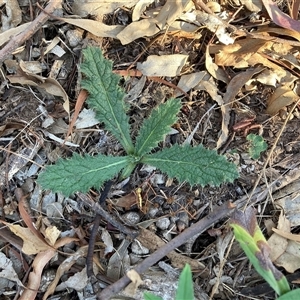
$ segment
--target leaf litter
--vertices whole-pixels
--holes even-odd
[[[148,233],[140,236],[140,246],[153,252],[155,243],[161,244],[161,237],[170,241],[181,233],[181,229],[202,218],[218,205],[228,199],[247,202],[247,194],[261,202],[264,210],[257,214],[263,219],[271,220],[277,228],[269,239],[272,249],[281,251],[269,254],[274,262],[292,273],[297,271],[298,252],[299,206],[297,191],[293,191],[292,185],[297,183],[299,139],[299,108],[290,109],[299,100],[299,40],[298,1],[219,1],[205,3],[201,1],[167,1],[163,3],[151,1],[106,2],[76,1],[69,7],[59,8],[44,26],[39,35],[33,36],[27,29],[42,12],[39,7],[8,0],[1,3],[7,12],[1,16],[0,44],[9,43],[12,36],[28,32],[27,40],[31,42],[31,48],[12,46],[9,52],[0,55],[9,55],[2,67],[0,92],[1,194],[3,247],[22,249],[22,258],[32,264],[33,270],[27,281],[19,270],[14,273],[11,266],[17,270],[10,252],[1,252],[6,273],[1,273],[1,280],[8,279],[11,294],[17,294],[16,282],[19,287],[27,287],[22,294],[23,299],[46,298],[53,293],[60,296],[68,289],[76,290],[78,297],[89,292],[84,264],[77,262],[85,258],[90,225],[94,216],[74,195],[72,199],[59,196],[55,199],[64,209],[55,218],[42,208],[45,195],[36,183],[36,178],[29,169],[38,160],[44,150],[49,161],[53,162],[57,156],[66,158],[71,152],[88,153],[120,154],[120,146],[93,118],[80,95],[80,74],[77,67],[81,58],[81,49],[91,43],[98,45],[113,62],[115,72],[124,75],[124,87],[132,93],[128,114],[132,119],[132,129],[135,133],[151,109],[172,96],[181,97],[183,105],[178,122],[174,126],[174,133],[168,135],[159,148],[186,141],[191,145],[203,144],[207,147],[221,151],[240,168],[240,177],[232,184],[214,188],[179,185],[171,178],[162,178],[158,183],[150,178],[160,175],[157,170],[136,170],[129,184],[113,188],[106,208],[108,212],[120,218],[129,210],[147,223]],[[235,294],[240,292],[242,286],[251,285],[251,281],[229,280],[236,275],[227,268],[238,269],[241,265],[229,244],[224,220],[219,220],[214,229],[220,229],[222,237],[214,238],[204,231],[199,238],[183,246],[180,254],[175,252],[181,266],[188,261],[200,277],[194,283],[199,291],[198,297],[232,299],[233,293],[223,288],[227,283]],[[102,288],[123,276],[128,269],[144,259],[144,254],[133,253],[130,241],[122,246],[125,237],[108,223],[101,224],[101,232],[108,232],[103,239],[98,235],[97,250],[94,254],[94,270],[100,274]],[[248,157],[246,137],[232,129],[250,116],[255,116],[255,122],[263,127],[262,137],[270,147],[257,161]],[[47,292],[37,294],[45,271],[53,265],[58,272]],[[159,290],[158,285],[162,283],[161,272],[156,283],[146,287],[167,299],[173,299],[174,295]],[[280,191],[282,186],[286,186],[287,196],[278,198],[274,192],[274,203],[268,200],[264,191]],[[14,199],[15,186],[20,186],[28,196],[17,205]],[[158,220],[164,217],[170,220],[169,228],[161,229]],[[133,298],[140,297],[148,278],[141,277],[144,281]],[[75,227],[77,234],[69,237],[59,236]],[[143,79],[137,89],[133,91],[134,81],[143,75]],[[256,180],[262,171],[266,175],[254,190]],[[242,276],[252,279],[253,274],[243,267]],[[26,214],[23,209],[24,201],[31,204],[30,212]],[[69,262],[63,255],[65,249],[71,253]],[[268,154],[271,159],[269,165],[262,168]],[[79,28],[87,33],[74,36]],[[189,256],[182,251],[189,248],[193,250]],[[74,211],[71,205],[72,201],[79,203]],[[96,200],[99,191],[95,190],[91,192]],[[7,293],[0,284],[0,295]],[[53,124],[42,127],[46,119]],[[285,132],[279,135],[285,120]],[[169,252],[170,263],[174,265],[174,259]],[[211,285],[206,285],[204,278],[209,278]],[[146,238],[154,241],[145,246]],[[277,138],[277,146],[269,153]],[[245,121],[245,130],[252,127]],[[232,259],[230,265],[226,262],[227,256]],[[14,224],[22,218],[24,224]],[[8,276],[8,266],[14,276]],[[219,257],[220,262],[213,260],[213,256]],[[260,133],[253,127],[251,133]],[[14,238],[17,234],[23,242]],[[46,6],[45,0],[39,4]]]

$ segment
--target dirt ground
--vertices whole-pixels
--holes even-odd
[[[32,290],[27,299],[102,299],[99,295],[103,289],[115,282],[165,243],[182,234],[191,226],[229,201],[239,209],[252,205],[257,209],[257,220],[267,240],[273,236],[272,227],[281,229],[282,214],[290,221],[288,231],[296,236],[299,231],[299,136],[300,132],[299,121],[299,34],[282,27],[271,18],[261,1],[194,1],[173,1],[171,6],[175,11],[164,17],[198,27],[190,31],[168,29],[173,23],[157,23],[153,35],[148,32],[151,22],[160,11],[168,5],[169,1],[151,1],[145,5],[137,20],[133,20],[138,1],[122,3],[108,1],[105,9],[97,2],[100,8],[85,6],[88,1],[65,1],[49,14],[43,13],[53,1],[8,1],[0,1],[1,14],[0,95],[0,206],[1,216],[0,243],[0,299],[18,299],[24,290]],[[98,202],[101,190],[91,189],[89,193],[66,197],[41,188],[36,179],[46,165],[53,164],[60,158],[71,157],[73,153],[122,155],[124,151],[116,139],[97,121],[86,103],[78,108],[81,79],[82,49],[90,45],[99,47],[107,58],[113,62],[113,70],[122,76],[119,84],[126,90],[132,134],[135,138],[142,122],[156,106],[173,97],[180,97],[182,106],[177,123],[172,126],[172,131],[159,145],[159,149],[187,142],[194,146],[201,144],[210,149],[215,149],[238,167],[240,177],[232,183],[225,183],[218,187],[190,186],[147,166],[138,166],[126,181],[114,181],[104,206],[105,211],[131,230],[139,224],[146,230],[140,238],[132,240],[105,218],[101,218],[93,254],[94,270],[97,275],[93,282],[86,277],[86,259],[95,213],[83,200],[84,196]],[[166,299],[174,299],[179,273],[185,263],[192,264],[195,299],[275,299],[275,294],[256,272],[234,238],[229,224],[230,212],[191,239],[186,240],[176,250],[176,260],[168,255],[141,274],[143,282],[136,293],[122,289],[111,299],[143,299],[143,291],[149,291]],[[280,254],[270,254],[275,264],[287,277],[291,287],[295,288],[299,282],[300,254],[288,249],[291,239],[282,237],[285,247]],[[176,54],[186,55],[185,62],[175,74],[167,74],[169,67],[159,74],[154,63],[151,67],[140,67],[151,55],[166,56]],[[137,35],[126,44],[120,37],[122,30],[140,19],[149,21],[144,34],[136,35],[137,27],[128,36]],[[267,150],[260,153],[258,159],[253,159],[249,153],[252,144],[246,137],[251,133],[261,136],[267,145]],[[51,251],[40,245],[50,227],[51,235],[58,230],[58,239],[69,238],[69,242]],[[118,33],[95,33],[95,23],[82,26],[79,20],[88,20],[109,26],[117,26]],[[41,14],[45,18],[36,24],[36,30],[23,29],[4,37],[4,33],[25,23],[33,23]],[[290,15],[293,1],[276,1],[280,10]],[[196,10],[207,13],[205,22],[194,23],[192,15]],[[226,45],[217,31],[223,26],[226,30],[221,35],[234,40]],[[36,249],[24,250],[25,241],[35,240]],[[70,134],[69,127],[76,111],[80,113]],[[217,15],[226,22],[215,26],[212,15]],[[151,245],[143,245],[143,235],[154,240]],[[11,225],[19,225],[27,230],[19,231]],[[166,65],[177,64],[166,57]],[[191,74],[190,81],[179,82]],[[299,251],[297,239],[292,240]],[[12,48],[4,48],[14,42]]]

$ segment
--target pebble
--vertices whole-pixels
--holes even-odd
[[[168,228],[170,224],[170,222],[169,218],[162,218],[156,221],[156,225],[159,229],[164,230],[168,229]]]
[[[136,241],[133,241],[131,245],[132,254],[133,253],[137,255],[145,255],[149,253],[149,249],[143,246],[142,245],[142,244]]]
[[[150,218],[154,218],[159,210],[157,207],[151,207],[148,212]]]
[[[75,47],[81,42],[82,38],[82,33],[84,32],[74,29],[76,30],[69,30],[66,32],[66,36],[69,42],[69,44],[71,47]]]
[[[123,220],[127,223],[132,224],[136,224],[140,221],[141,217],[140,216],[137,212],[131,212],[133,211],[129,212],[128,212],[123,215]]]

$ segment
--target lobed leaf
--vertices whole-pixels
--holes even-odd
[[[164,136],[170,132],[170,126],[175,123],[177,119],[177,115],[181,108],[181,104],[179,99],[169,99],[166,103],[160,104],[157,108],[152,110],[149,118],[144,121],[140,129],[139,134],[136,139],[135,149],[137,156],[142,156],[151,151],[155,147],[157,146],[159,142],[163,140]]]
[[[107,156],[100,154],[96,156],[81,156],[75,153],[71,159],[60,159],[55,165],[47,166],[45,171],[39,175],[38,181],[44,189],[49,189],[55,192],[60,192],[67,196],[72,194],[77,191],[86,192],[92,187],[99,189],[104,182],[112,178],[124,168],[128,163],[128,157],[119,157]]]
[[[232,222],[230,225],[234,230],[234,234],[236,239],[244,251],[257,272],[265,279],[278,295],[282,295],[288,292],[290,288],[286,278],[273,264],[269,256],[270,252],[270,249],[265,238],[262,233],[257,223],[253,207],[248,207],[245,212],[239,211],[235,212],[232,218]]]
[[[123,99],[125,94],[118,85],[119,83],[120,77],[112,72],[112,62],[104,58],[100,49],[95,47],[89,47],[83,50],[84,56],[84,61],[81,65],[81,70],[87,77],[81,81],[81,86],[89,92],[88,102],[89,106],[95,110],[97,119],[105,124],[107,130],[109,130],[118,140],[122,145],[127,153],[133,153],[134,147],[130,135],[129,117],[126,114],[126,110],[125,103]]]
[[[145,155],[141,160],[142,163],[148,164],[154,166],[171,177],[175,177],[180,181],[186,181],[192,185],[195,184],[199,184],[203,186],[208,184],[215,185],[219,185],[226,181],[232,182],[238,175],[237,169],[235,165],[227,161],[225,157],[217,154],[216,151],[206,149],[201,145],[194,147],[187,145],[181,146],[175,145],[170,148],[164,149],[162,151],[152,154]]]
[[[249,153],[251,158],[254,159],[259,159],[261,152],[265,151],[267,148],[268,147],[262,136],[253,134],[249,134],[246,139],[251,142],[251,144],[249,148]]]

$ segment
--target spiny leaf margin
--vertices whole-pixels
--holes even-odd
[[[170,132],[171,126],[173,124],[177,121],[177,115],[179,112],[181,107],[181,103],[179,99],[171,98],[166,103],[160,104],[157,108],[153,109],[149,117],[143,123],[141,127],[138,135],[136,139],[135,148],[136,155],[141,157],[142,156],[149,152],[158,145],[159,142],[163,140],[164,136]]]
[[[129,162],[127,156],[121,157],[108,156],[100,154],[93,156],[82,156],[75,153],[71,159],[59,159],[55,165],[47,166],[45,170],[38,176],[38,182],[43,188],[51,190],[55,192],[60,192],[66,196],[68,196],[78,191],[87,192],[90,188],[94,187],[98,190],[104,183],[104,182],[112,178],[122,170]]]
[[[112,62],[104,58],[101,50],[96,47],[88,47],[83,50],[84,60],[80,67],[82,73],[84,73],[86,77],[81,82],[81,86],[89,92],[89,96],[87,102],[91,108],[95,110],[97,119],[105,124],[106,129],[110,131],[118,140],[122,145],[128,154],[133,153],[134,147],[130,135],[129,117],[126,114],[126,109],[124,99],[125,94],[118,85],[121,77],[112,72]]]
[[[155,167],[159,169],[170,177],[175,177],[181,182],[186,181],[192,185],[197,184],[204,186],[209,184],[214,186],[218,186],[222,183],[226,182],[231,182],[238,177],[238,172],[236,166],[232,163],[227,161],[224,156],[218,155],[216,151],[207,149],[200,145],[193,147],[189,145],[175,145],[171,147],[164,149],[156,153],[145,155],[141,160],[141,162]]]

